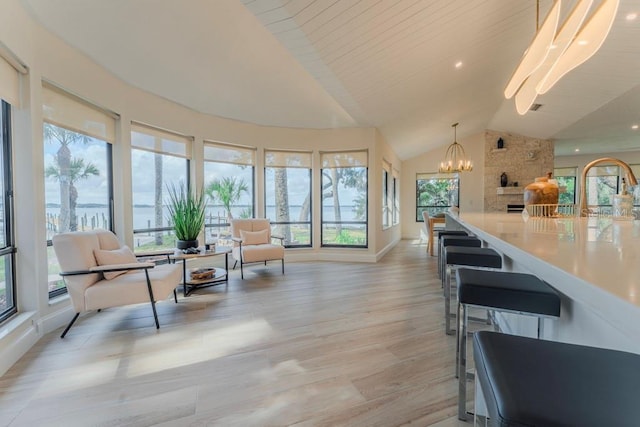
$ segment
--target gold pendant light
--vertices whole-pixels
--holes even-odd
[[[473,168],[472,162],[466,158],[466,155],[463,147],[457,141],[457,127],[460,123],[456,123],[451,126],[454,128],[454,141],[447,149],[444,160],[440,164],[439,169],[439,173],[456,173],[460,172],[471,171]]]

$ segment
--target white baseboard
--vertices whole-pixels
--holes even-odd
[[[69,303],[67,306],[54,312],[48,314],[40,318],[37,322],[38,329],[42,334],[46,334],[51,332],[59,328],[68,324],[73,317],[74,313],[73,309]]]
[[[389,251],[399,243],[400,239],[396,239],[388,244],[383,248],[376,254],[376,262],[383,258]]]
[[[19,315],[14,319],[8,322],[4,329],[2,338],[0,338],[0,376],[4,375],[42,336],[38,332],[37,326],[33,320],[33,313],[24,313]]]

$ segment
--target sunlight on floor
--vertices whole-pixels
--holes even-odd
[[[44,380],[37,395],[39,397],[48,397],[61,394],[72,391],[91,387],[111,382],[116,375],[120,362],[118,358],[111,360],[104,360],[92,363],[83,363],[80,367],[67,369],[49,374],[48,378]]]
[[[183,342],[174,342],[164,348],[155,348],[146,353],[135,356],[128,363],[128,377],[132,377],[149,374],[218,358],[228,355],[244,348],[250,347],[267,339],[273,334],[273,329],[263,318],[253,320],[205,332],[197,339],[187,339]],[[194,351],[194,346],[199,347],[198,351]]]

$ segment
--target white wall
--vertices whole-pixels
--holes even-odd
[[[448,146],[443,146],[403,162],[401,174],[401,226],[402,239],[413,239],[420,238],[422,223],[416,221],[416,173],[436,173],[440,162],[443,160]],[[457,141],[464,147],[467,157],[473,161],[473,170],[469,172],[460,173],[460,209],[467,212],[482,211],[484,207],[484,151],[485,141],[484,132],[464,138]]]
[[[382,169],[382,165],[383,161],[390,163],[392,168],[401,171],[402,169],[402,163],[386,141],[380,132],[376,130],[376,147],[374,163],[370,165],[370,171],[373,170],[373,175],[372,180],[378,183],[376,193],[370,194],[369,201],[370,205],[377,206],[374,213],[375,217],[375,221],[371,222],[375,227],[374,231],[376,244],[376,251],[378,259],[391,249],[401,238],[401,224],[391,225],[386,229],[382,227]],[[391,174],[388,182],[389,202],[393,206],[392,196],[393,192]],[[399,186],[401,190],[406,184],[399,176]]]
[[[46,80],[96,105],[119,114],[118,131],[119,139],[113,150],[114,160],[115,231],[131,246],[132,240],[130,137],[130,122],[134,120],[195,137],[195,159],[202,155],[202,144],[204,139],[254,146],[258,149],[258,171],[262,165],[264,149],[273,148],[314,150],[314,190],[313,209],[317,224],[320,217],[321,201],[317,188],[320,182],[318,150],[369,149],[369,249],[324,249],[320,247],[320,228],[314,227],[314,248],[289,251],[286,258],[290,261],[302,259],[374,262],[400,239],[399,226],[381,230],[381,165],[383,157],[401,171],[401,163],[391,148],[373,128],[311,130],[260,126],[203,114],[128,85],[35,23],[22,7],[19,0],[4,0],[0,17],[0,39],[30,70],[22,80],[23,105],[15,110],[13,134],[16,205],[17,286],[19,316],[0,326],[0,375],[4,372],[43,334],[66,324],[72,315],[68,298],[64,297],[50,302],[47,291],[47,268],[45,219],[41,81]],[[258,216],[264,212],[263,186],[256,188],[256,204]],[[195,161],[194,179],[202,176],[201,166]]]

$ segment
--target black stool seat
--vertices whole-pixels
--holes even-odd
[[[458,289],[458,299],[461,304],[468,304],[526,313],[531,313],[559,317],[560,313],[560,297],[552,287],[542,280],[530,274],[509,272],[501,272],[466,269],[462,268],[456,270]]]
[[[456,235],[452,236],[446,235],[441,238],[441,244],[443,247],[452,246],[476,247],[480,247],[482,243],[481,240],[474,236],[466,236]]]
[[[446,230],[446,229],[438,232],[438,240],[440,240],[443,236],[447,235],[454,236],[454,235],[459,236],[468,236],[468,232],[461,230]]]
[[[438,277],[442,278],[443,271],[444,267],[444,258],[443,252],[447,246],[453,246],[476,247],[481,247],[482,241],[475,236],[461,235],[444,235],[439,238],[440,245],[438,253],[439,258],[438,271]]]
[[[638,385],[640,381],[640,355],[625,352],[535,339],[483,331],[475,334],[473,343],[477,377],[485,399],[492,426],[617,426],[638,426]]]
[[[483,267],[500,269],[502,266],[502,260],[500,255],[494,250],[490,248],[470,247],[462,247],[457,245],[455,246],[447,246],[445,250],[445,264]]]

